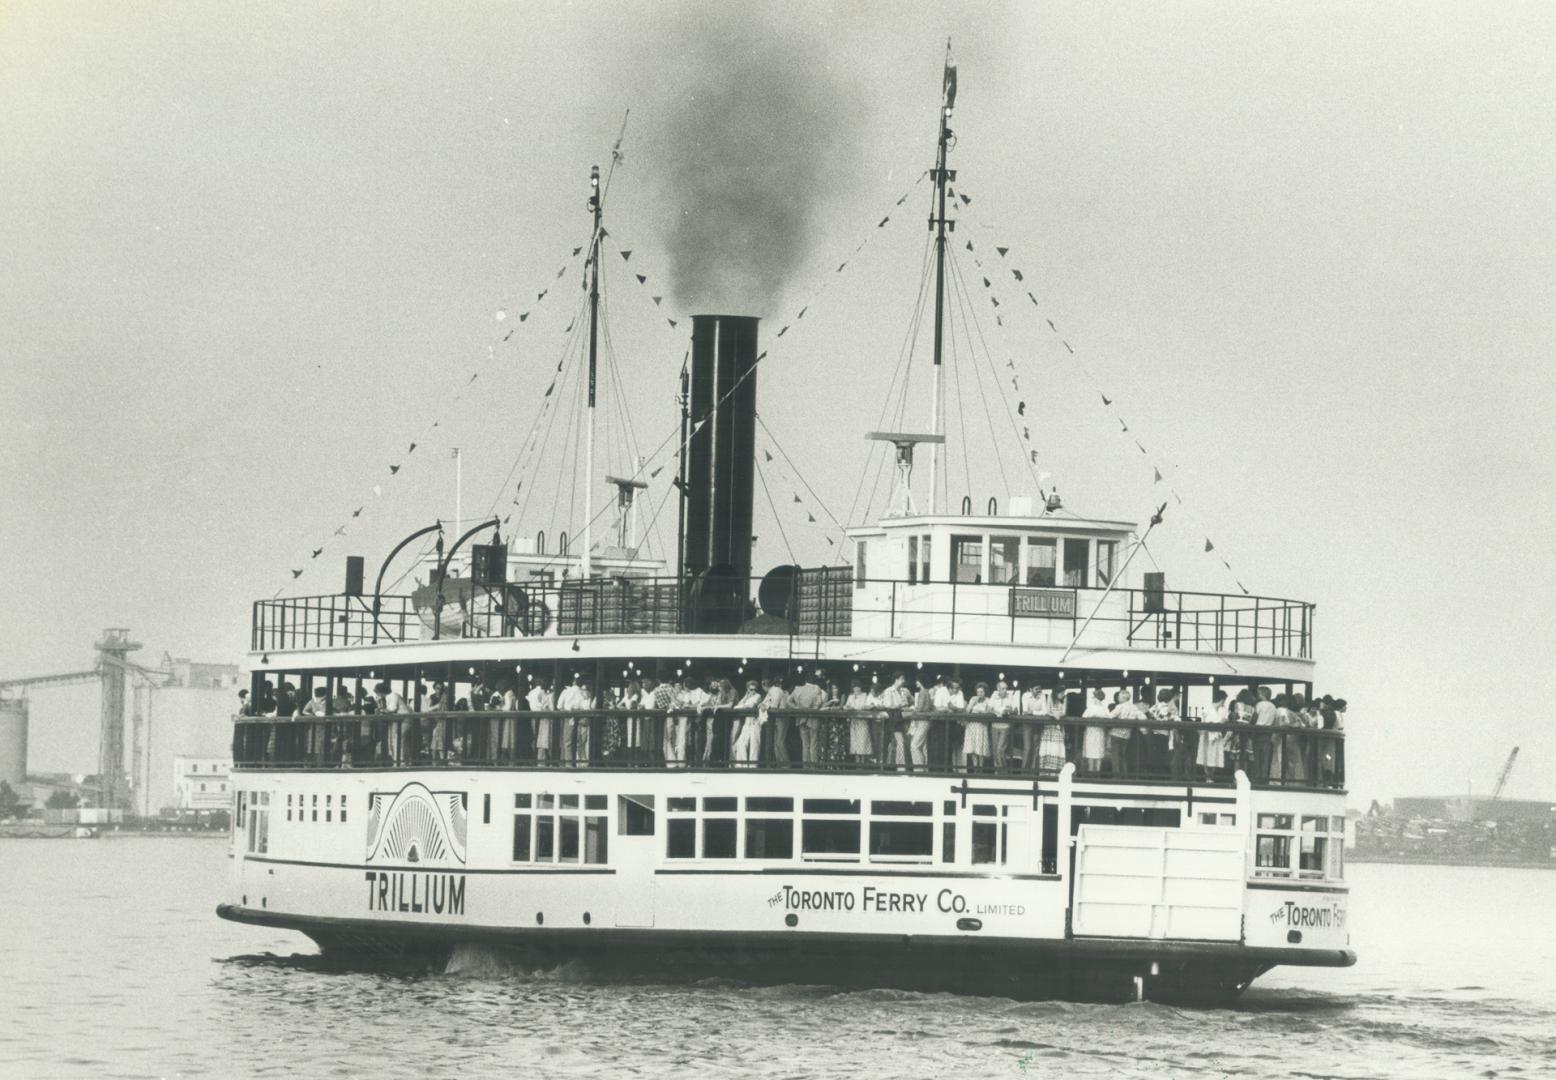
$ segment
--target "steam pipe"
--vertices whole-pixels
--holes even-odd
[[[375,588],[373,596],[372,613],[374,624],[372,644],[378,643],[378,632],[381,627],[379,620],[381,609],[381,590],[384,577],[391,562],[409,543],[433,531],[442,529],[442,522],[438,521],[433,524],[414,532],[399,542],[392,550],[382,564],[375,583]]]
[[[456,541],[445,553],[439,563],[435,585],[436,589],[433,624],[434,640],[439,640],[441,632],[441,611],[444,604],[443,586],[445,579],[447,566],[456,552],[470,537],[487,528],[497,529],[500,525],[500,518],[494,517],[473,527],[459,537]]]

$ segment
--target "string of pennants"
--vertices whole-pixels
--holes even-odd
[[[1002,302],[998,282],[1007,272],[1011,280],[1046,326],[1050,334],[1085,376],[1102,407],[1119,424],[1118,433],[1130,447],[1141,455],[1152,468],[1153,486],[1161,486],[1203,535],[1203,553],[1214,555],[1244,595],[1251,595],[1223,551],[1216,545],[1203,524],[1187,505],[1171,478],[1174,470],[1170,463],[1165,471],[1160,460],[1145,445],[1116,404],[1117,396],[1105,389],[1069,339],[1046,312],[1026,280],[1026,275],[1010,256],[1014,249],[1008,243],[993,246],[994,256],[987,267],[973,240],[964,242],[964,249],[971,254],[999,327],[1004,328],[1004,312],[1012,305]],[[1025,418],[1028,402],[1020,396],[1020,383],[1014,359],[1007,359],[1011,390],[1016,397],[1016,415]],[[1038,452],[1029,449],[1031,461],[1035,466]],[[1023,428],[1023,437],[1030,443],[1030,428]],[[962,195],[963,205],[970,205],[971,199]]]
[[[419,449],[426,458],[427,446],[448,418],[457,415],[456,407],[477,382],[496,362],[498,348],[508,344],[536,310],[557,289],[556,282],[564,278],[585,248],[581,245],[574,248],[558,270],[513,320],[507,307],[496,310],[495,317],[501,331],[487,346],[485,362],[474,365],[467,377],[462,377],[442,411],[437,414],[383,467],[385,471],[359,497],[354,508],[343,514],[338,524],[310,549],[309,557],[299,567],[290,568],[290,580],[295,581],[303,577],[338,539],[348,536],[353,525],[398,482],[404,470]],[[572,332],[573,323],[569,323],[566,333]],[[282,590],[278,588],[274,596],[278,597]],[[550,395],[555,384],[545,392]]]
[[[839,540],[846,538],[843,525],[824,503],[801,474],[793,461],[781,446],[758,414],[757,419],[766,439],[760,449],[763,456],[759,466],[774,466],[779,475],[773,478],[782,481],[791,493],[790,505],[799,507],[806,515],[806,525],[815,527],[821,534],[829,548],[837,549]],[[822,521],[815,515],[818,508],[828,521]]]

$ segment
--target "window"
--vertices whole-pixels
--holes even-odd
[[[916,535],[908,538],[908,584],[916,584],[919,580],[919,558],[918,553],[919,539]]]
[[[960,583],[978,583],[982,581],[983,544],[981,535],[952,535],[951,540],[951,557],[953,581]]]
[[[650,836],[654,834],[655,795],[618,795],[618,831],[620,835],[637,836]]]
[[[288,793],[287,798],[286,820],[291,822],[293,813],[293,795]]]
[[[858,855],[860,848],[860,823],[856,820],[851,821],[806,819],[802,826],[802,852],[806,855],[832,856],[839,855]]]
[[[871,858],[880,861],[900,861],[929,862],[933,854],[933,838],[932,803],[928,801],[876,801],[871,802],[871,821],[869,827],[869,851]]]
[[[339,800],[340,814],[340,821],[344,824],[347,820],[347,809],[346,804],[347,796],[343,794]]]
[[[791,859],[793,855],[793,820],[784,818],[749,818],[745,818],[745,858],[750,859]]]
[[[1105,589],[1112,581],[1115,573],[1118,541],[1106,541],[1098,540],[1097,548],[1096,585]]]
[[[202,793],[206,790],[206,786],[204,782],[199,785],[199,789]]]
[[[971,860],[974,865],[995,864],[1003,861],[999,848],[999,833],[998,812],[996,806],[984,804],[975,804],[972,809],[973,816],[972,829]]]
[[[1236,814],[1209,812],[1203,812],[1198,815],[1200,825],[1217,826],[1236,826]]]
[[[270,796],[268,792],[251,792],[248,799],[246,840],[248,853],[264,855],[268,853],[268,821]]]
[[[703,858],[735,858],[737,854],[736,846],[737,822],[732,816],[728,818],[704,818],[702,822],[703,830]]]
[[[696,856],[696,821],[689,819],[671,819],[668,824],[666,854],[670,859],[690,859]]]
[[[311,822],[318,822],[318,798],[316,793],[311,798],[311,802],[312,806],[311,811]]]
[[[333,817],[333,795],[326,795],[325,819],[327,823],[331,821]]]
[[[1257,877],[1289,877],[1291,873],[1289,868],[1290,858],[1290,837],[1265,834],[1260,834],[1257,838],[1255,864]]]
[[[998,585],[1019,583],[1019,569],[1020,539],[1016,537],[992,537],[990,543],[990,583]]]
[[[863,541],[856,541],[856,555],[855,588],[860,590],[865,587],[867,579],[867,543]]]
[[[860,800],[830,799],[804,799],[803,804],[804,814],[852,814],[857,815],[860,811]]]
[[[921,537],[919,547],[919,580],[927,584],[931,579],[931,536],[926,534]]]
[[[1065,587],[1082,588],[1086,586],[1089,578],[1088,569],[1090,540],[1075,538],[1065,538],[1064,543],[1064,582]]]
[[[563,865],[604,864],[608,858],[608,799],[604,796],[587,796],[580,814],[580,796],[541,793],[536,796],[523,793],[515,795],[515,811],[513,845],[513,862],[555,863]]]
[[[1321,815],[1259,814],[1257,818],[1258,833],[1256,838],[1255,876],[1314,879],[1340,879],[1343,875],[1344,816]]]
[[[1057,584],[1056,577],[1056,540],[1049,538],[1028,537],[1027,542],[1027,556],[1026,585],[1036,587],[1053,587]]]
[[[956,824],[955,820],[957,805],[954,800],[947,800],[943,802],[942,845],[941,862],[946,863],[956,863]]]

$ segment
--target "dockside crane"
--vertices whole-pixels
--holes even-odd
[[[1494,808],[1504,789],[1521,749],[1516,745],[1510,752],[1499,775],[1487,806],[1488,811]]]

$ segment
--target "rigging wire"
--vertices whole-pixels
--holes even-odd
[[[756,462],[755,466],[756,474],[769,503],[771,511],[788,555],[791,565],[797,561],[778,512],[760,462]]]
[[[962,315],[960,328],[967,341],[968,354],[974,365],[972,375],[984,409],[988,433],[1007,502],[1010,498],[1011,488],[997,440],[994,436],[994,423],[977,360],[977,351],[967,327],[972,318],[968,308],[965,282],[956,271],[953,258],[952,288],[953,298]]]
[[[773,446],[788,465],[792,473],[815,502],[840,530],[845,529],[844,525],[828,507],[806,479],[758,413],[756,416],[758,423],[766,434]]]

